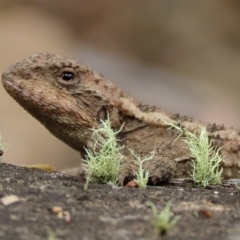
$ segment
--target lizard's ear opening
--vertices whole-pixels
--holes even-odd
[[[102,107],[101,108],[97,113],[97,117],[96,118],[99,124],[101,121],[105,121],[107,118],[107,111],[105,107],[104,106]]]
[[[107,119],[109,113],[110,122],[111,120],[111,125],[113,128],[117,128],[121,127],[121,125],[119,117],[118,109],[114,107],[109,111],[108,111],[107,107],[103,106],[97,113],[97,114],[96,118],[99,124],[101,120],[104,121]]]

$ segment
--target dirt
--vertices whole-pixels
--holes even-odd
[[[150,186],[146,189],[119,187],[114,187],[110,185],[90,184],[88,190],[83,190],[85,180],[58,173],[26,168],[3,163],[0,166],[0,198],[11,195],[19,196],[19,201],[8,205],[0,204],[0,239],[9,240],[42,239],[46,240],[61,239],[77,240],[106,239],[137,239],[141,240],[154,239],[163,239],[167,240],[174,239],[240,239],[240,195],[235,186],[220,186],[208,189],[200,188],[194,188],[190,183],[184,186],[172,186],[168,184],[160,186]],[[152,224],[153,214],[151,208],[146,205],[146,201],[152,201],[160,212],[171,198],[173,203],[171,209],[172,216],[180,215],[181,219],[164,235],[160,235]],[[59,205],[63,210],[53,214],[53,208]]]

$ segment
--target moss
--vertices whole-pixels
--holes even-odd
[[[92,138],[94,139],[95,143],[92,149],[86,149],[86,159],[84,160],[87,164],[86,170],[87,179],[87,183],[85,189],[87,188],[88,182],[99,183],[106,183],[111,182],[114,184],[119,184],[119,174],[122,167],[122,161],[123,157],[120,151],[123,147],[119,147],[117,143],[117,135],[121,130],[123,126],[117,131],[114,131],[111,127],[109,116],[106,121],[101,121],[101,123],[97,129],[92,129],[93,133]]]

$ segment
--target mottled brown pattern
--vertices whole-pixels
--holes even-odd
[[[213,145],[220,148],[223,156],[224,178],[236,178],[240,176],[239,171],[240,140],[239,131],[212,124],[206,124],[190,118],[168,113],[159,108],[143,105],[133,99],[110,82],[101,75],[97,74],[81,64],[58,55],[47,53],[39,53],[13,65],[2,74],[2,82],[5,89],[18,103],[45,126],[50,132],[70,146],[84,155],[84,148],[92,148],[91,128],[97,128],[100,119],[105,119],[108,113],[111,120],[112,127],[117,130],[124,122],[124,127],[119,136],[119,144],[125,145],[123,152],[127,168],[122,172],[122,177],[130,179],[134,176],[132,171],[137,169],[129,152],[129,148],[142,156],[155,153],[153,160],[145,163],[151,174],[150,182],[155,184],[175,176],[180,177],[186,177],[191,169],[189,152],[181,138],[174,142],[179,134],[178,130],[168,128],[164,122],[171,122],[198,134],[202,128],[206,127]]]

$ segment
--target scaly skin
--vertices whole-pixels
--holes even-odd
[[[238,131],[213,124],[206,124],[193,119],[165,112],[159,108],[144,106],[119,89],[101,75],[97,74],[81,64],[58,55],[47,53],[39,53],[13,65],[2,74],[2,82],[5,89],[19,104],[38,120],[54,135],[70,146],[84,155],[84,148],[90,148],[94,145],[91,139],[92,132],[89,128],[95,128],[99,125],[100,119],[106,119],[108,111],[113,129],[119,129],[124,122],[124,127],[119,136],[119,144],[126,146],[123,151],[126,168],[122,173],[122,178],[132,178],[136,167],[133,161],[133,156],[129,153],[129,148],[139,155],[143,156],[155,153],[154,158],[144,164],[150,171],[150,182],[155,184],[173,177],[186,177],[191,169],[189,152],[185,144],[181,139],[175,140],[179,134],[178,130],[168,128],[165,123],[174,123],[193,132],[199,133],[203,127],[206,127],[213,146],[219,147],[223,158],[223,178],[240,178],[239,172],[240,146],[240,136]]]

